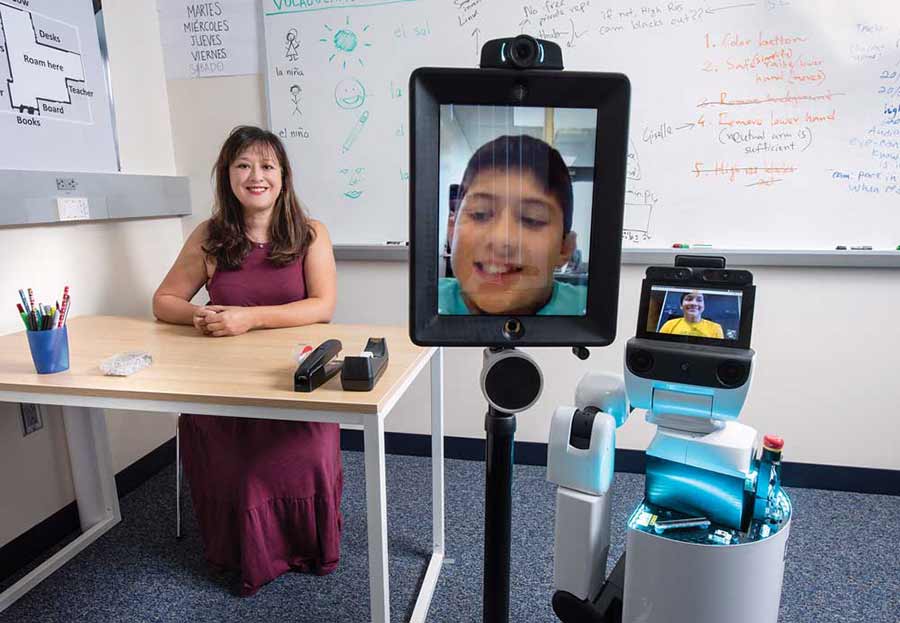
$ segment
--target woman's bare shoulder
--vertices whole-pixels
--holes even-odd
[[[207,254],[204,249],[208,240],[210,219],[206,219],[196,226],[189,236],[184,245],[184,249],[186,253],[193,257],[202,259],[207,275],[207,279],[211,279],[216,267],[216,261],[214,257]]]
[[[209,233],[209,227],[210,219],[206,219],[197,225],[188,237],[185,243],[186,247],[188,245],[198,247],[202,247],[207,241]]]
[[[313,219],[309,219],[309,225],[315,233],[317,237],[322,236],[329,238],[329,234],[328,230],[326,226],[323,222]]]

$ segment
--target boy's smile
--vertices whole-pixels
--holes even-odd
[[[510,264],[485,263],[476,261],[474,265],[475,270],[479,277],[487,281],[499,284],[510,283],[513,277],[522,272],[522,267],[518,265]]]
[[[568,261],[574,246],[574,236],[563,232],[563,211],[557,199],[546,192],[529,171],[488,169],[479,173],[466,191],[454,222],[449,231],[453,272],[459,281],[465,303],[472,313],[503,314],[534,314],[545,305],[552,293],[554,270]]]

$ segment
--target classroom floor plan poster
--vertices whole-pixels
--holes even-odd
[[[117,165],[108,94],[92,3],[87,1],[59,3],[54,0],[0,0],[0,135],[11,138],[0,143],[0,168],[50,170],[117,171]]]

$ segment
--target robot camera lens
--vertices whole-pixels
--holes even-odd
[[[502,332],[505,338],[509,340],[519,339],[524,334],[524,327],[518,319],[510,318],[504,323]]]
[[[643,350],[634,350],[628,356],[627,363],[630,369],[635,373],[639,374],[648,372],[653,368],[654,362],[654,358],[650,352]]]
[[[688,275],[687,271],[682,269],[683,270],[680,270],[676,271],[676,277],[680,279],[685,279]]]
[[[746,365],[740,362],[734,361],[725,361],[717,367],[717,376],[719,381],[723,386],[731,388],[739,386],[745,382],[748,374],[748,370]]]
[[[723,271],[721,274],[721,278],[724,280],[728,280],[730,276],[730,273],[726,271]]]
[[[538,59],[538,43],[534,38],[527,35],[520,35],[513,40],[510,46],[510,60],[515,67],[522,69],[532,67]]]

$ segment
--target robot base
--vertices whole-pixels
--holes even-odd
[[[785,552],[790,526],[791,504],[783,490],[778,496],[785,518],[777,524],[769,524],[761,531],[762,523],[754,522],[752,534],[740,533],[739,543],[723,544],[710,542],[707,535],[715,533],[716,529],[656,534],[646,525],[640,525],[637,519],[649,509],[642,503],[629,522],[625,554],[620,558],[598,594],[593,600],[582,599],[564,590],[555,591],[552,603],[555,614],[564,623],[734,623],[777,623],[780,603]]]
[[[777,623],[780,602],[785,552],[790,526],[790,515],[777,531],[765,538],[727,545],[686,541],[659,534],[630,525],[627,534],[628,563],[625,568],[623,622],[665,623]]]

